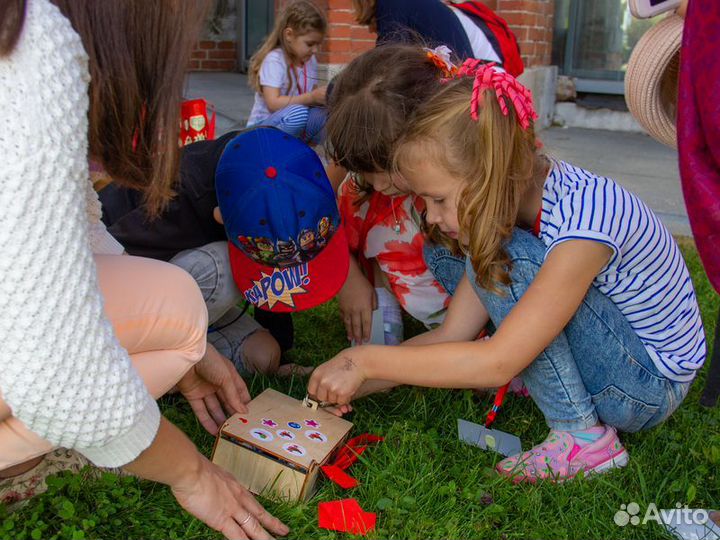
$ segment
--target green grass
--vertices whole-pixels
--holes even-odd
[[[705,378],[703,372],[681,408],[664,424],[647,432],[622,436],[632,460],[627,468],[590,480],[578,480],[561,485],[513,486],[493,474],[496,455],[459,443],[456,433],[457,417],[481,423],[491,403],[491,396],[477,398],[472,392],[404,388],[358,401],[354,415],[355,433],[369,432],[385,436],[385,442],[365,453],[350,471],[360,482],[360,486],[347,492],[323,480],[316,496],[308,504],[292,505],[263,500],[267,507],[291,527],[290,538],[344,539],[345,535],[317,528],[317,503],[355,496],[365,510],[378,513],[377,529],[369,538],[672,538],[656,525],[616,527],[612,518],[622,505],[635,501],[644,509],[652,501],[660,508],[673,508],[678,501],[693,508],[720,508],[720,408],[706,410],[697,403]],[[217,534],[180,510],[166,487],[146,482],[107,475],[99,481],[64,475],[53,480],[50,490],[13,515],[0,506],[0,538],[218,538]],[[346,345],[334,302],[296,317],[297,337],[293,359],[304,364],[321,363]],[[511,396],[495,427],[520,435],[526,448],[542,440],[548,431],[538,410],[530,400]],[[708,337],[712,336],[720,302],[707,281],[691,242],[681,243],[695,283]],[[210,453],[213,440],[199,425],[184,400],[172,397],[161,401],[165,414],[185,430],[206,455]],[[257,377],[249,382],[254,395],[269,385],[299,398],[305,394],[302,380],[286,381]],[[420,330],[417,325],[407,325],[413,334]]]

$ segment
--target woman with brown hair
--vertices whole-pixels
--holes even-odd
[[[74,450],[100,467],[121,467],[132,474],[169,485],[181,507],[230,538],[268,538],[267,530],[284,535],[288,528],[267,513],[233,477],[208,461],[182,432],[161,416],[154,399],[175,387],[187,397],[202,424],[212,433],[228,412],[243,410],[249,397],[244,384],[227,360],[212,350],[205,351],[207,312],[195,282],[181,270],[162,262],[126,256],[100,223],[100,205],[89,180],[88,159],[97,160],[117,183],[143,190],[149,212],[156,213],[170,200],[176,175],[178,115],[184,71],[205,14],[206,2],[160,1],[95,2],[91,0],[5,0],[0,3],[0,99],[6,115],[6,128],[0,135],[0,154],[4,162],[0,176],[0,348],[0,503],[16,502],[42,490],[47,471],[80,467],[84,461]]]

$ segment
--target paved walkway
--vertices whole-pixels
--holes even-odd
[[[540,133],[548,153],[598,174],[612,178],[625,187],[638,195],[660,218],[673,234],[690,236],[691,233],[681,189],[678,164],[677,152],[657,142],[650,137],[642,134],[573,128],[550,128]]]
[[[254,102],[254,92],[249,88],[246,75],[237,73],[211,72],[192,72],[188,75],[187,86],[185,93],[185,98],[205,98],[216,106],[217,116],[216,134],[220,135],[234,129],[240,129],[245,127],[248,118]]]
[[[656,142],[648,136],[640,134],[573,128],[553,128],[542,131],[540,135],[549,154],[590,170],[598,174],[612,178],[641,197],[658,215],[674,235],[691,235],[681,191],[676,152]],[[189,75],[185,96],[189,98],[203,97],[214,103],[217,111],[217,134],[244,127],[253,104],[254,92],[248,88],[246,75],[235,73],[210,73],[196,72]]]

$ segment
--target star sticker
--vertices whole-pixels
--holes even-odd
[[[305,422],[306,426],[316,428],[320,427],[320,424],[314,420],[306,420]]]

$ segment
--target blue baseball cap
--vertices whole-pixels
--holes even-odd
[[[258,308],[278,312],[289,312],[307,309],[323,303],[335,296],[346,280],[349,264],[349,250],[333,190],[320,160],[315,152],[300,140],[272,127],[256,127],[241,133],[227,143],[216,168],[215,183],[218,201],[228,239],[230,259],[234,280],[246,299]]]

